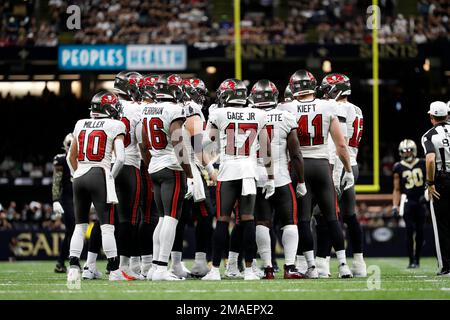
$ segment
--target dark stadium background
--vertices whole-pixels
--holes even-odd
[[[55,154],[60,153],[63,139],[79,118],[87,117],[90,98],[105,80],[111,81],[117,71],[63,71],[58,68],[58,45],[69,44],[141,43],[146,27],[156,28],[152,35],[146,34],[146,44],[170,43],[187,45],[187,68],[176,72],[184,76],[197,76],[205,81],[213,102],[215,90],[223,79],[234,77],[232,24],[233,18],[232,1],[221,0],[205,1],[117,1],[130,12],[139,12],[136,23],[117,23],[121,18],[117,15],[110,20],[114,36],[109,37],[95,29],[95,14],[103,10],[101,6],[110,5],[109,1],[101,1],[100,7],[91,6],[94,1],[29,0],[25,1],[1,1],[0,6],[0,84],[27,81],[58,81],[60,86],[58,95],[50,89],[43,90],[41,94],[18,96],[4,88],[0,92],[0,202],[7,212],[30,210],[30,201],[51,204],[51,179],[51,162]],[[325,60],[331,62],[331,72],[342,72],[350,77],[352,85],[352,102],[361,107],[365,118],[365,126],[359,158],[361,173],[359,183],[371,183],[373,174],[372,163],[372,86],[371,31],[364,27],[367,19],[366,9],[372,1],[330,1],[324,6],[321,1],[264,0],[242,0],[241,14],[243,55],[242,68],[243,78],[251,85],[259,79],[267,78],[275,82],[282,94],[290,76],[296,70],[305,68],[311,71],[319,81],[324,75],[323,67]],[[398,1],[386,0],[380,2],[383,26],[389,25],[393,29],[405,19],[409,22],[406,34],[392,34],[380,40],[380,137],[381,195],[392,192],[392,165],[398,159],[397,146],[403,138],[415,139],[421,156],[420,136],[430,126],[426,112],[431,101],[448,100],[450,83],[449,2],[444,0]],[[81,31],[67,30],[65,9],[68,4],[88,4],[88,10],[82,10]],[[167,37],[164,25],[170,22],[185,21],[183,16],[193,17],[188,26],[174,27],[179,38]],[[71,81],[80,81],[81,87],[77,98],[71,91]],[[63,80],[67,74],[80,76],[78,80]],[[287,33],[289,23],[294,25],[292,38]],[[16,201],[17,207],[11,209],[10,201]],[[269,25],[279,25],[278,30],[270,29]],[[389,201],[383,200],[383,206],[389,205]],[[391,221],[383,218],[383,212],[379,221]],[[155,74],[160,70],[147,70]],[[172,12],[166,16],[160,12]]]

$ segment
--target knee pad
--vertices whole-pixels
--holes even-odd
[[[115,226],[111,224],[104,224],[100,226],[102,235],[113,235],[114,237]]]
[[[86,234],[88,228],[88,224],[86,223],[82,223],[80,224],[76,224],[73,232],[74,234],[78,234],[79,233],[83,235],[84,238],[85,232]]]

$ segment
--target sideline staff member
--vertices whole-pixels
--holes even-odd
[[[429,109],[430,119],[433,127],[424,134],[422,138],[422,144],[426,157],[427,189],[429,197],[433,198],[439,242],[441,251],[442,267],[438,275],[450,277],[450,124],[447,123],[447,115],[448,109],[444,102],[437,101],[430,104],[430,111]]]

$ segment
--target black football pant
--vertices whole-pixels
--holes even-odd
[[[423,246],[424,240],[424,227],[426,215],[424,206],[417,200],[408,200],[404,206],[404,213],[403,217],[406,225],[407,247],[407,251],[410,263],[414,262],[418,263],[420,262],[421,252]]]
[[[63,218],[63,222],[65,226],[65,235],[63,240],[60,246],[60,253],[57,261],[60,265],[64,265],[65,259],[67,259],[69,255],[70,243],[75,226],[74,206],[72,197],[63,197],[61,203],[64,211]]]
[[[450,270],[450,175],[440,175],[438,174],[435,180],[436,189],[440,194],[440,200],[433,200],[436,219],[441,253],[443,265],[443,269]]]

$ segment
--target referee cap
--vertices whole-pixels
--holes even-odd
[[[447,116],[448,112],[448,108],[445,102],[439,101],[435,101],[430,104],[430,109],[428,112],[428,114],[439,117],[446,116]]]

